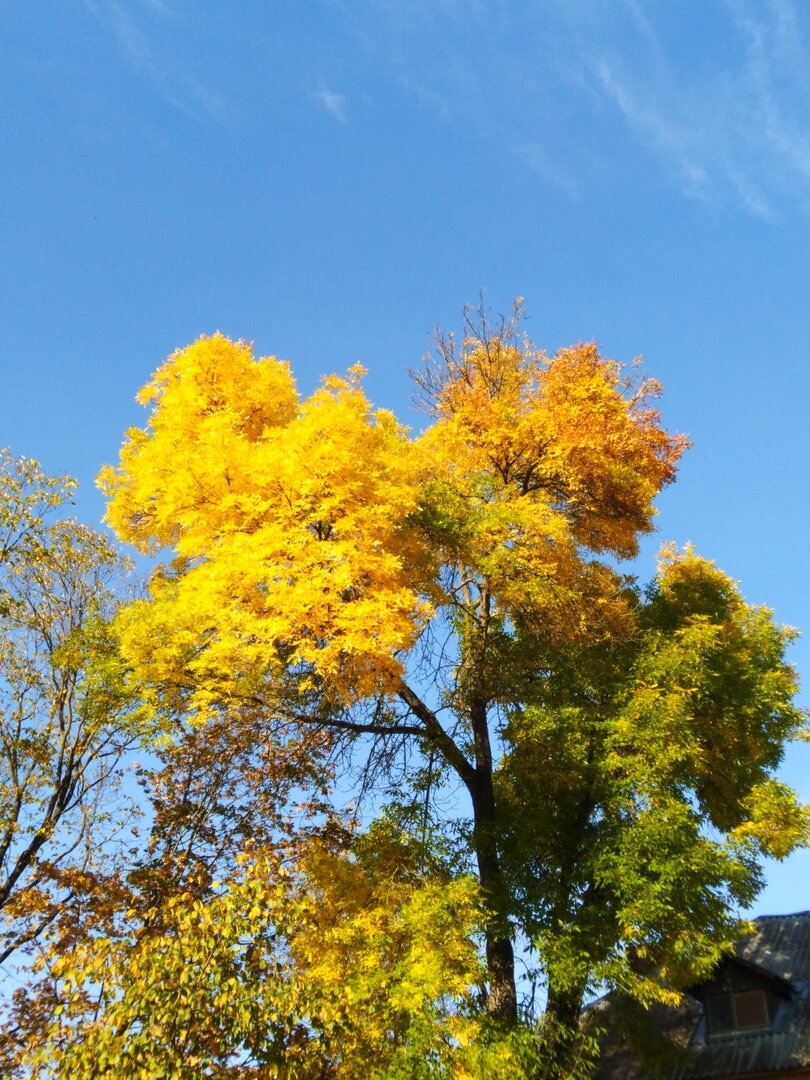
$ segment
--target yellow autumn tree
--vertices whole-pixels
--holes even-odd
[[[665,430],[655,403],[660,388],[582,343],[547,357],[522,337],[517,318],[492,325],[471,315],[462,341],[446,338],[416,379],[432,423],[416,437],[363,394],[361,368],[327,378],[309,399],[299,400],[287,364],[216,335],[178,351],[158,369],[139,397],[151,411],[148,425],[128,432],[119,464],[101,473],[113,529],[144,552],[173,551],[153,577],[149,598],[130,606],[120,622],[124,653],[155,696],[183,705],[204,729],[235,708],[256,709],[276,747],[316,732],[321,750],[344,764],[355,750],[366,791],[376,784],[404,825],[442,838],[479,881],[486,1010],[492,1033],[529,1025],[542,1076],[572,1076],[581,1006],[590,988],[606,978],[648,1003],[712,964],[738,931],[733,906],[756,895],[761,853],[781,855],[806,838],[806,820],[794,797],[772,779],[786,740],[799,733],[804,718],[792,704],[796,679],[784,656],[789,637],[764,610],[748,607],[729,578],[692,552],[669,552],[648,591],[616,569],[653,527],[655,495],[672,480],[686,440]],[[519,999],[513,952],[517,938],[548,990],[545,1016],[533,1017]],[[655,977],[632,960],[646,950],[659,964]],[[447,784],[459,791],[448,807]]]
[[[49,975],[59,987],[61,1005],[20,1060],[26,1075],[88,1078],[106,1074],[148,1079],[158,1076],[403,1078],[420,1074],[422,1063],[433,1063],[435,1073],[463,1075],[477,1028],[475,1017],[460,1015],[480,974],[480,962],[470,938],[477,921],[474,885],[470,879],[422,881],[399,862],[399,873],[385,880],[370,871],[367,842],[359,859],[317,843],[292,871],[270,850],[243,855],[229,880],[216,883],[214,894],[203,900],[180,890],[160,910],[149,911],[122,936],[90,938],[75,951],[53,958]],[[488,1058],[494,1076],[510,1077],[510,1048],[506,1044]]]

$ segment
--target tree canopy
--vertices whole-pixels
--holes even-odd
[[[744,600],[736,583],[696,552],[664,547],[654,581],[643,587],[621,567],[654,526],[654,498],[672,479],[686,440],[661,426],[658,385],[582,343],[547,357],[521,335],[519,321],[470,318],[464,339],[445,338],[415,380],[431,423],[416,436],[366,398],[359,366],[300,400],[288,364],[216,334],[177,352],[157,370],[138,398],[151,412],[146,428],[129,430],[118,465],[101,472],[110,522],[120,538],[153,555],[171,552],[153,573],[148,596],[128,604],[115,623],[120,652],[145,705],[177,720],[147,781],[156,813],[149,858],[129,878],[131,918],[113,934],[95,935],[54,967],[63,1003],[27,1063],[47,1076],[56,1047],[78,1076],[100,1057],[128,1075],[429,1076],[585,1076],[591,1045],[580,1024],[583,1005],[597,987],[617,987],[649,1006],[708,972],[741,930],[736,910],[757,895],[762,855],[783,856],[807,838],[808,821],[793,792],[774,779],[786,742],[804,729],[786,649],[793,633]]]
[[[123,823],[115,798],[119,767],[125,751],[139,740],[144,720],[137,695],[129,690],[111,625],[115,610],[114,595],[128,565],[104,534],[57,516],[76,486],[69,479],[46,476],[36,461],[1,451],[0,456],[0,963],[31,943],[54,921],[64,921],[78,894],[86,892],[103,869]]]

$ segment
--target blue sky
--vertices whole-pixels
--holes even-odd
[[[496,312],[524,295],[534,340],[548,349],[590,338],[622,361],[644,353],[647,371],[663,380],[666,423],[694,439],[677,484],[660,501],[659,535],[645,546],[638,572],[649,577],[660,540],[690,541],[740,581],[748,600],[773,606],[780,620],[810,630],[808,511],[810,368],[810,7],[796,0],[615,1],[354,0],[31,0],[0,11],[0,197],[2,423],[0,441],[80,480],[79,514],[96,522],[104,509],[92,482],[101,464],[115,459],[126,425],[143,422],[132,395],[166,354],[215,329],[291,360],[305,391],[323,374],[362,361],[373,400],[410,418],[407,367],[418,363],[436,323],[451,330],[481,289]],[[784,911],[810,908],[810,855],[769,869],[769,886],[755,910]],[[810,799],[810,748],[797,748],[788,758],[784,775]],[[810,686],[810,647],[797,645],[793,657]]]

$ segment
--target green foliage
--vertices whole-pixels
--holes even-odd
[[[752,902],[761,884],[760,857],[780,857],[808,839],[808,816],[791,791],[771,778],[786,741],[802,733],[805,717],[793,704],[797,676],[784,657],[793,633],[776,626],[769,612],[746,605],[734,583],[704,559],[667,550],[647,598],[637,597],[639,632],[626,643],[567,648],[560,664],[545,660],[553,674],[539,685],[533,700],[509,710],[504,735],[508,746],[497,771],[497,788],[504,813],[503,859],[512,885],[515,915],[537,950],[542,968],[558,989],[582,992],[601,983],[621,987],[645,1003],[672,999],[677,988],[707,974],[742,930],[734,910]]]

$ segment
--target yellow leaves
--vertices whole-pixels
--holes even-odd
[[[552,359],[506,339],[468,340],[446,373],[436,400],[437,423],[413,442],[389,411],[373,411],[360,386],[364,370],[356,364],[345,377],[329,376],[308,400],[298,403],[288,366],[271,358],[254,360],[250,347],[216,335],[175,353],[156,373],[138,399],[153,409],[147,429],[130,431],[118,469],[106,468],[98,481],[111,499],[107,518],[120,535],[143,548],[171,543],[179,556],[165,580],[155,578],[151,613],[133,613],[122,632],[130,658],[153,678],[196,686],[198,709],[224,690],[224,672],[243,682],[296,668],[307,686],[325,686],[336,699],[349,702],[396,689],[404,655],[433,616],[433,605],[447,600],[439,587],[442,563],[466,566],[504,609],[568,637],[600,623],[605,632],[618,632],[628,616],[612,578],[582,559],[582,545],[623,555],[634,552],[636,535],[650,527],[653,496],[671,477],[684,442],[664,432],[649,402],[656,388],[642,384],[633,397],[617,363],[601,359],[593,344],[564,350]],[[584,585],[589,599],[573,610]]]
[[[433,1052],[450,1053],[450,1041],[461,1020],[453,1010],[469,999],[474,983],[481,977],[480,962],[470,936],[478,922],[477,891],[471,879],[399,881],[369,876],[368,871],[352,860],[315,849],[306,863],[309,885],[306,903],[315,917],[308,929],[300,916],[295,923],[305,931],[291,937],[291,951],[308,986],[317,993],[319,1004],[311,1019],[326,1032],[334,1027],[341,1032],[342,1068],[347,1076],[372,1074],[387,1054],[413,1036],[412,1027],[423,1024]]]
[[[800,846],[807,846],[810,842],[810,808],[801,805],[795,792],[784,784],[769,778],[754,788],[746,802],[746,819],[731,832],[732,841],[754,842],[764,854],[780,860]]]
[[[364,697],[394,684],[403,670],[397,654],[408,649],[429,613],[414,584],[414,566],[404,559],[420,555],[413,543],[400,543],[405,520],[417,504],[418,490],[405,434],[390,413],[374,414],[358,383],[363,369],[356,365],[345,379],[330,376],[306,403],[297,404],[287,366],[270,359],[254,361],[248,346],[216,338],[201,340],[167,360],[141,397],[154,406],[148,432],[131,432],[118,470],[105,469],[99,483],[111,497],[108,518],[121,535],[143,546],[172,543],[182,560],[175,575],[154,582],[150,632],[136,626],[145,610],[127,622],[123,635],[132,659],[152,673],[220,687],[225,670],[260,676],[278,663],[309,668],[318,680],[327,680],[336,696]]]
[[[121,469],[105,468],[98,480],[104,491],[116,496],[109,510],[109,521],[121,535],[143,549],[184,538],[194,547],[193,536],[200,529],[209,535],[223,523],[217,507],[232,489],[249,484],[250,448],[267,432],[292,420],[299,406],[289,366],[270,357],[254,361],[250,347],[244,343],[233,343],[219,335],[201,340],[174,355],[161,366],[138,397],[142,404],[155,405],[148,430],[130,429],[121,454]]]
[[[294,387],[288,364],[271,357],[254,360],[251,346],[244,342],[232,343],[221,334],[208,338],[201,338],[191,346],[174,354],[155,373],[137,397],[141,404],[147,405],[160,401],[165,407],[151,425],[153,431],[165,426],[166,431],[193,430],[217,430],[223,417],[228,419],[239,433],[248,440],[255,440],[267,429],[288,422],[295,414],[297,404]],[[213,421],[213,429],[205,426]]]
[[[79,1078],[92,1076],[100,1055],[105,1055],[114,1074],[133,1075],[132,1062],[139,1062],[147,1075],[200,1075],[218,1067],[217,1075],[255,1075],[228,1071],[236,1057],[300,1070],[289,1075],[315,1075],[324,1063],[339,1061],[341,1077],[381,1076],[390,1060],[411,1043],[416,1056],[451,1058],[459,1035],[472,1042],[474,1023],[458,1015],[480,974],[478,956],[469,936],[476,926],[477,893],[469,878],[450,882],[426,879],[396,885],[386,878],[377,882],[351,858],[315,846],[294,875],[282,874],[276,856],[264,853],[241,859],[239,875],[206,902],[181,893],[175,896],[128,940],[97,938],[53,960],[53,974],[62,981],[61,1011],[53,1014],[48,1031],[29,1050],[26,1065],[37,1075],[55,1075],[57,1067]]]

